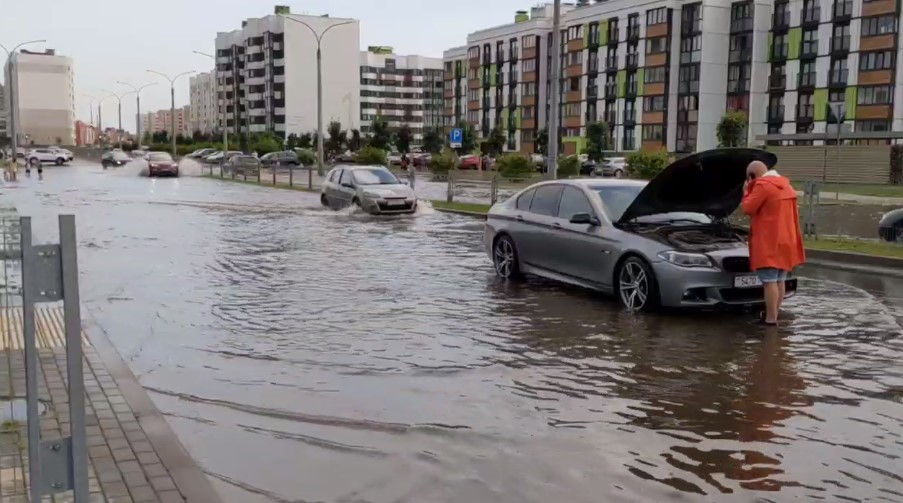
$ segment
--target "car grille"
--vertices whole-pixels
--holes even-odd
[[[378,205],[380,211],[398,211],[411,210],[413,205],[413,201],[409,201],[405,200],[403,205],[390,205],[386,202],[379,202]]]
[[[722,264],[725,271],[737,273],[742,273],[751,272],[750,265],[750,261],[748,257],[726,257],[722,259]]]

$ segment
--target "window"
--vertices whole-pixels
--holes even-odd
[[[341,170],[340,178],[338,183],[343,184],[348,183],[348,184],[352,183],[352,171],[350,170]]]
[[[573,77],[568,79],[567,91],[570,92],[581,91],[581,77]]]
[[[600,42],[599,37],[599,26],[598,22],[589,24],[589,31],[588,36],[590,44],[597,44]]]
[[[863,132],[886,132],[891,130],[889,121],[881,120],[866,120],[864,121],[858,121],[856,124],[856,130]]]
[[[529,106],[525,106],[527,107],[523,107],[523,119],[527,120],[531,120],[535,119],[535,107]]]
[[[651,38],[646,40],[646,53],[650,54],[666,52],[667,50],[667,37],[659,37],[655,38]]]
[[[583,24],[569,27],[567,31],[567,37],[566,41],[581,39],[583,38]]]
[[[660,112],[664,111],[665,100],[663,96],[653,96],[651,97],[645,97],[643,100],[643,112]]]
[[[517,198],[516,205],[517,210],[522,211],[530,211],[530,207],[536,191],[535,189],[526,192]]]
[[[536,96],[536,83],[534,82],[523,83],[523,96]]]
[[[664,126],[660,124],[653,124],[651,125],[644,125],[642,128],[643,137],[643,141],[663,141],[664,135]]]
[[[692,52],[701,51],[701,37],[699,34],[694,36],[681,39],[680,44],[680,51],[685,53]]]
[[[866,71],[881,70],[893,68],[895,60],[893,51],[880,51],[876,52],[860,53],[860,71]]]
[[[534,59],[528,59],[523,62],[523,72],[534,72],[536,69],[536,60]]]
[[[536,46],[536,37],[534,36],[527,36],[523,38],[523,47],[526,48],[531,48]]]
[[[328,180],[330,182],[336,182],[337,180],[337,175],[342,171],[340,170],[332,170],[329,175]]]
[[[684,96],[678,98],[678,110],[683,111],[698,110],[698,97],[694,95]]]
[[[862,18],[861,21],[861,32],[862,36],[874,36],[893,33],[896,33],[897,29],[897,22],[896,15],[882,15],[882,16]]]
[[[659,24],[667,22],[667,8],[662,7],[656,9],[648,10],[646,13],[646,22],[647,26]]]
[[[582,64],[583,58],[582,59],[583,53],[582,51],[579,52],[574,52],[570,53],[566,56],[568,65],[569,66],[579,65]]]
[[[816,55],[818,52],[818,29],[811,29],[803,32],[802,41],[802,46],[801,51],[803,55]]]
[[[579,116],[581,112],[581,104],[577,103],[568,103],[563,106],[563,117],[572,117]]]
[[[622,149],[626,151],[630,150],[634,150],[635,146],[635,127],[625,127],[623,134],[623,147]]]
[[[562,191],[563,185],[547,185],[537,188],[530,205],[530,212],[540,215],[553,216],[558,213],[559,201]]]
[[[750,2],[737,2],[732,4],[731,9],[731,19],[734,20],[750,18],[752,14],[752,6]]]
[[[558,213],[558,217],[563,219],[570,220],[574,215],[581,214],[586,214],[595,215],[590,202],[581,190],[574,187],[567,186],[562,190]]]
[[[889,85],[882,85],[884,86],[860,87],[858,89],[858,97],[857,101],[859,105],[881,105],[893,103],[893,88]]]
[[[666,71],[666,66],[661,66],[657,67],[645,68],[644,81],[646,83],[659,83],[665,81]]]

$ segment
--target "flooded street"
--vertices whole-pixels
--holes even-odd
[[[903,500],[903,280],[806,267],[798,296],[788,303],[790,321],[770,336],[751,323],[752,315],[709,313],[630,315],[607,297],[538,280],[509,284],[496,279],[481,244],[481,221],[427,210],[416,216],[389,219],[321,209],[318,195],[183,176],[177,179],[146,179],[130,168],[103,171],[98,164],[46,169],[43,181],[23,178],[2,190],[4,200],[33,218],[38,241],[55,241],[57,213],[77,214],[82,297],[87,313],[97,319],[226,502],[452,502],[481,503],[655,501]]]

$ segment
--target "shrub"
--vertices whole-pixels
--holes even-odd
[[[177,145],[176,150],[177,156],[184,156],[193,152],[196,150],[195,146],[191,144],[185,145]],[[171,145],[170,148],[165,150],[168,152],[171,152]]]
[[[252,152],[257,152],[260,157],[265,154],[282,150],[282,145],[274,138],[267,136],[259,139],[252,144],[251,147]]]
[[[149,146],[149,151],[159,151],[171,153],[172,149],[172,145],[167,143],[154,143]]]
[[[522,178],[535,172],[535,167],[531,160],[521,155],[515,154],[508,154],[499,158],[496,164],[496,167],[501,176],[508,178]]]
[[[903,145],[893,145],[891,150],[890,171],[889,182],[893,184],[903,184]]]
[[[430,171],[436,174],[446,174],[457,166],[458,161],[457,157],[453,151],[446,146],[440,153],[433,156],[430,163]]]
[[[387,155],[385,150],[373,147],[364,147],[356,154],[355,159],[358,164],[387,166]]]
[[[645,179],[650,179],[654,177],[667,167],[669,163],[669,158],[667,152],[663,150],[651,151],[646,150],[634,153],[628,157],[628,164],[631,175],[636,178]]]
[[[558,162],[558,169],[557,174],[558,178],[566,178],[579,175],[581,163],[577,156],[571,155],[573,156],[562,157]]]
[[[300,148],[296,148],[295,151],[297,154],[299,161],[302,165],[307,167],[317,165],[317,154],[310,149]]]

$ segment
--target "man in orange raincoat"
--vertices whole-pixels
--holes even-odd
[[[760,161],[754,161],[747,166],[742,205],[743,212],[751,217],[749,248],[751,269],[756,272],[763,284],[766,308],[763,319],[765,325],[776,325],[781,304],[785,296],[785,281],[791,270],[805,261],[805,255],[799,222],[797,195],[787,178],[783,177]]]

